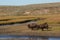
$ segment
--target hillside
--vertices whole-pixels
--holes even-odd
[[[40,4],[34,4],[22,6],[0,6],[0,16],[14,16],[12,15],[16,16],[27,15],[35,15],[48,14],[59,14],[60,12],[60,3],[59,2],[57,3],[52,3]]]
[[[56,37],[59,36],[60,37],[60,3],[46,3],[46,4],[30,4],[30,5],[25,5],[25,6],[0,6],[0,35],[5,35],[6,34],[6,35],[21,35],[21,36],[26,35],[27,36],[28,35],[28,36],[56,36]],[[48,30],[44,29],[44,31],[41,31],[41,28],[37,26],[37,27],[35,26],[35,28],[34,29],[36,29],[38,27],[39,30],[32,30],[30,28],[28,28],[28,24],[35,23],[37,24],[40,25],[40,24],[46,23],[47,21],[49,27],[48,27],[49,29]],[[44,25],[43,25],[44,26]],[[45,28],[45,27],[44,28]]]

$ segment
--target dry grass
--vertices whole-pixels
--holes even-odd
[[[49,28],[48,32],[47,30],[43,31],[41,29],[39,30],[32,30],[27,27],[27,25],[22,25],[24,26],[10,26],[4,27],[0,27],[0,34],[4,34],[11,35],[30,35],[43,36],[60,36],[60,26],[49,26],[52,28]]]
[[[44,15],[39,17],[43,17],[47,19],[38,21],[36,22],[40,24],[41,23],[48,22],[50,24],[60,24],[60,14],[56,14],[52,15]]]
[[[59,24],[57,23],[60,22],[60,14],[58,15],[59,14],[55,15],[57,14],[53,15],[45,15],[41,16],[43,15],[37,16],[19,16],[9,17],[11,16],[7,17],[8,16],[1,18],[0,19],[1,20],[7,18],[8,19],[12,19],[8,21],[7,22],[7,23],[10,22],[18,22],[22,20],[25,20],[37,18],[45,18],[47,19],[37,21],[38,24],[46,22],[48,22],[49,26],[52,28],[48,30],[50,31],[46,31],[36,30],[32,30],[27,27],[27,25],[24,25],[20,26],[22,25],[12,26],[7,26],[3,27],[5,26],[0,27],[0,34],[4,34],[13,35],[34,35],[47,36],[60,36],[60,26],[58,25],[57,27],[55,24]],[[54,25],[55,26],[51,26],[50,24],[54,24]],[[2,23],[4,23],[3,20]],[[1,23],[1,22],[0,21],[0,23]],[[5,22],[5,23],[6,23],[6,22]]]
[[[26,20],[32,20],[36,18],[37,17],[31,16],[33,17],[27,16],[7,16],[3,17],[0,17],[0,20],[3,20],[1,21],[0,22],[0,24],[7,23],[16,22],[20,22]],[[6,20],[9,19],[8,21],[3,21],[5,20]]]
[[[51,23],[56,24],[60,22],[60,14],[55,14],[53,15],[46,15],[34,16],[10,16],[0,17],[0,20],[4,20],[2,21],[0,21],[0,24],[5,23],[18,22],[31,19],[32,20],[36,18],[45,18],[47,19],[38,21],[39,23],[43,22],[47,22],[53,24]],[[7,19],[8,19],[10,20],[7,21],[3,21]]]

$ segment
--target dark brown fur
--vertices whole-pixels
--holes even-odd
[[[28,24],[28,28],[32,29],[32,30],[37,27],[37,24],[33,23],[32,24]]]
[[[39,25],[35,23],[31,23],[33,24],[28,24],[28,28],[32,29],[32,31],[35,27],[37,29],[42,29],[42,31],[45,29],[49,30],[48,29],[48,25],[49,24],[45,23]]]
[[[46,23],[42,24],[41,24],[37,27],[43,30],[46,29],[48,30],[48,24]]]

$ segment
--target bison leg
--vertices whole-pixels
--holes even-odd
[[[44,28],[42,28],[42,31],[44,31]]]
[[[48,30],[48,26],[46,29]]]
[[[32,28],[31,28],[32,30],[34,29]]]
[[[48,26],[47,29],[48,31]]]

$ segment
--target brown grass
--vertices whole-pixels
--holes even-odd
[[[48,22],[49,25],[49,27],[51,27],[51,28],[49,28],[49,31],[46,30],[45,31],[41,31],[41,29],[40,30],[32,30],[27,27],[27,25],[24,24],[24,25],[21,26],[21,25],[17,25],[17,26],[6,26],[4,27],[4,26],[0,27],[0,34],[8,34],[8,35],[36,35],[39,36],[40,35],[40,36],[60,36],[60,26],[59,25],[58,26],[56,26],[58,22],[60,22],[60,14],[59,15],[43,15],[44,16],[40,15],[40,16],[14,16],[14,17],[11,17],[9,16],[9,17],[6,16],[6,17],[0,18],[0,20],[7,18],[7,19],[11,19],[11,20],[7,21],[7,24],[8,22],[18,22],[22,20],[34,19],[34,18],[47,18],[43,20],[39,20],[39,21],[37,21],[38,24],[40,24],[40,23]],[[2,21],[4,23],[4,22]],[[1,22],[0,22],[1,23]],[[6,23],[6,22],[5,22]],[[52,25],[51,24],[52,24]],[[53,24],[54,24],[54,25]],[[53,26],[52,26],[53,25]]]
[[[48,32],[47,30],[43,31],[41,29],[39,30],[32,30],[27,27],[27,25],[22,25],[24,26],[10,26],[4,27],[0,27],[0,34],[4,34],[11,35],[32,35],[36,36],[34,35],[39,36],[60,36],[60,26],[49,26],[52,28],[49,28]]]

